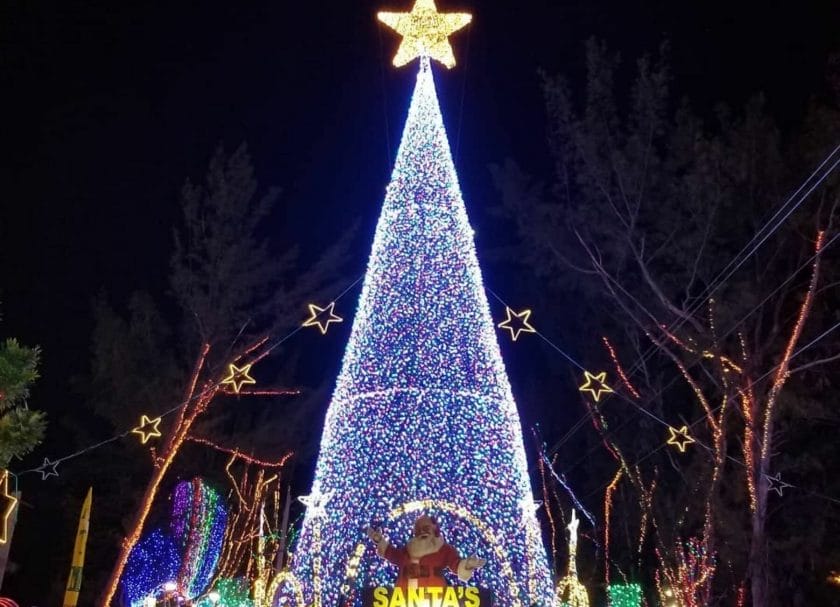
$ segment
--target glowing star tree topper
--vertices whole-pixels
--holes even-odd
[[[409,538],[414,521],[422,514],[434,517],[464,555],[479,555],[487,561],[470,582],[493,593],[495,607],[524,607],[554,604],[553,584],[534,509],[530,484],[519,416],[502,360],[476,254],[474,242],[437,99],[429,57],[422,57],[403,135],[377,227],[362,290],[340,372],[326,416],[312,487],[314,495],[331,495],[324,510],[308,505],[286,578],[265,596],[273,604],[308,606],[360,605],[363,588],[394,585],[398,569],[376,555],[363,531],[374,525],[386,538]]]
[[[452,68],[456,62],[448,37],[471,22],[472,16],[466,13],[438,13],[434,0],[416,0],[411,12],[406,13],[382,12],[378,13],[378,19],[400,34],[403,38],[393,62],[396,67],[400,67],[419,57],[428,57],[438,61],[448,68]]]

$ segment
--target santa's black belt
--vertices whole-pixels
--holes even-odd
[[[444,568],[432,568],[425,566],[414,564],[412,564],[407,567],[407,576],[410,578],[426,578],[434,576],[443,577]]]

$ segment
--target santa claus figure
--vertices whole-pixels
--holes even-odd
[[[470,579],[474,571],[484,565],[487,561],[475,557],[461,558],[455,548],[445,542],[435,519],[424,515],[415,520],[413,536],[404,547],[394,547],[378,530],[370,528],[366,531],[376,544],[377,553],[400,568],[396,585],[405,591],[416,588],[431,588],[448,586],[442,574],[445,568],[457,574],[461,581],[465,582]]]

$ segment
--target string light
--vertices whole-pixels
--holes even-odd
[[[159,428],[162,418],[158,417],[152,419],[145,415],[141,415],[141,420],[139,426],[133,428],[131,432],[140,435],[141,444],[145,444],[152,438],[157,438],[162,436]]]
[[[642,591],[641,586],[637,583],[628,583],[624,584],[610,584],[607,588],[609,603],[609,607],[641,607],[642,601]]]
[[[829,576],[827,577],[827,581],[831,584],[836,586],[840,586],[840,572],[836,571],[831,571]]]
[[[606,336],[602,336],[602,340],[609,353],[611,360],[612,360],[617,373],[622,381],[623,384],[630,394],[632,394],[637,399],[641,398],[639,393],[630,381],[618,359],[616,352],[612,345]]]
[[[140,540],[134,547],[128,559],[121,582],[125,589],[131,605],[141,605],[146,597],[162,584],[172,582],[175,591],[189,599],[195,598],[208,589],[217,567],[227,520],[227,512],[217,492],[200,478],[178,483],[172,493],[169,529],[158,528]]]
[[[670,435],[667,441],[668,446],[669,445],[675,446],[681,453],[685,453],[687,446],[695,442],[695,440],[689,435],[687,426],[685,425],[678,429],[670,426],[668,427]]]
[[[161,528],[157,528],[146,535],[135,545],[126,564],[121,581],[122,586],[129,604],[133,607],[138,607],[144,604],[146,597],[154,593],[158,587],[169,580],[174,580],[177,576],[180,565],[180,554],[177,546],[172,536]]]
[[[604,502],[604,541],[605,581],[609,584],[610,568],[609,548],[610,546],[610,525],[612,506],[612,501],[613,493],[624,472],[623,468],[619,468],[610,484],[606,488]]]
[[[228,365],[228,375],[220,381],[222,385],[230,385],[235,393],[239,394],[243,385],[251,385],[256,384],[256,380],[249,374],[253,364],[244,364],[241,368],[232,363]]]
[[[234,456],[234,459],[240,459],[247,464],[255,465],[267,468],[278,468],[283,467],[288,460],[293,456],[293,452],[289,452],[282,456],[279,460],[273,461],[269,461],[256,458],[243,453],[238,449],[232,449],[221,446],[214,442],[204,438],[189,436],[188,440]]]
[[[35,471],[41,474],[41,480],[43,481],[52,476],[58,477],[57,467],[60,462],[58,461],[50,461],[46,456],[43,461],[42,465],[35,469]]]
[[[660,550],[656,548],[656,554],[660,564],[654,576],[661,604],[665,607],[704,607],[711,602],[711,584],[717,564],[715,556],[708,551],[702,541],[694,537],[682,543],[677,542],[672,553],[673,566],[666,563]]]
[[[403,136],[376,231],[362,291],[342,366],[325,420],[313,486],[325,493],[333,491],[332,506],[321,516],[305,516],[290,567],[302,586],[305,604],[339,605],[348,564],[360,539],[358,531],[385,519],[396,503],[421,503],[434,497],[459,508],[441,511],[439,523],[456,538],[459,551],[482,556],[490,562],[475,575],[479,584],[493,593],[498,607],[553,603],[554,592],[544,546],[533,543],[528,529],[537,524],[533,513],[522,512],[521,500],[532,496],[519,417],[504,367],[475,252],[473,238],[443,124],[428,58],[423,56]],[[393,567],[367,551],[358,564],[359,577],[367,584],[393,584]],[[411,521],[402,516],[388,532],[408,538]],[[289,584],[282,586],[275,600],[296,601]],[[426,448],[430,436],[443,448]],[[330,564],[315,574],[320,562]]]
[[[529,322],[530,315],[532,313],[530,309],[526,309],[521,312],[515,312],[510,308],[506,306],[506,319],[497,325],[500,328],[505,329],[510,331],[512,340],[515,342],[521,333],[536,333],[535,329]]]
[[[0,474],[0,485],[2,488],[2,493],[0,497],[5,504],[2,509],[2,525],[0,525],[0,544],[4,544],[8,542],[9,536],[10,519],[15,511],[18,503],[18,499],[14,494],[9,492],[10,470],[3,470]]]
[[[584,383],[579,388],[579,392],[590,392],[595,402],[599,402],[602,395],[612,393],[615,391],[606,384],[606,372],[603,371],[595,375],[586,370],[584,372]]]
[[[377,15],[379,20],[400,34],[403,38],[393,61],[394,66],[400,67],[419,57],[429,57],[440,62],[448,68],[452,68],[456,64],[452,48],[448,39],[449,35],[461,29],[471,22],[472,16],[466,13],[438,13],[434,0],[416,0],[411,12],[407,13],[381,12]]]
[[[330,324],[343,322],[343,318],[334,313],[335,302],[331,302],[328,306],[322,308],[314,304],[309,304],[310,318],[306,319],[302,326],[304,327],[317,326],[322,334],[326,334]],[[322,318],[322,314],[326,312],[326,318]]]

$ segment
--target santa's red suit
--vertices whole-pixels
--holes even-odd
[[[382,537],[377,543],[377,552],[386,559],[400,568],[396,585],[405,591],[416,588],[443,587],[448,585],[443,575],[444,569],[449,569],[465,582],[469,580],[478,563],[470,563],[471,559],[461,559],[456,549],[444,541],[435,521],[429,517],[421,517],[415,524],[415,534],[405,547],[395,547]]]

